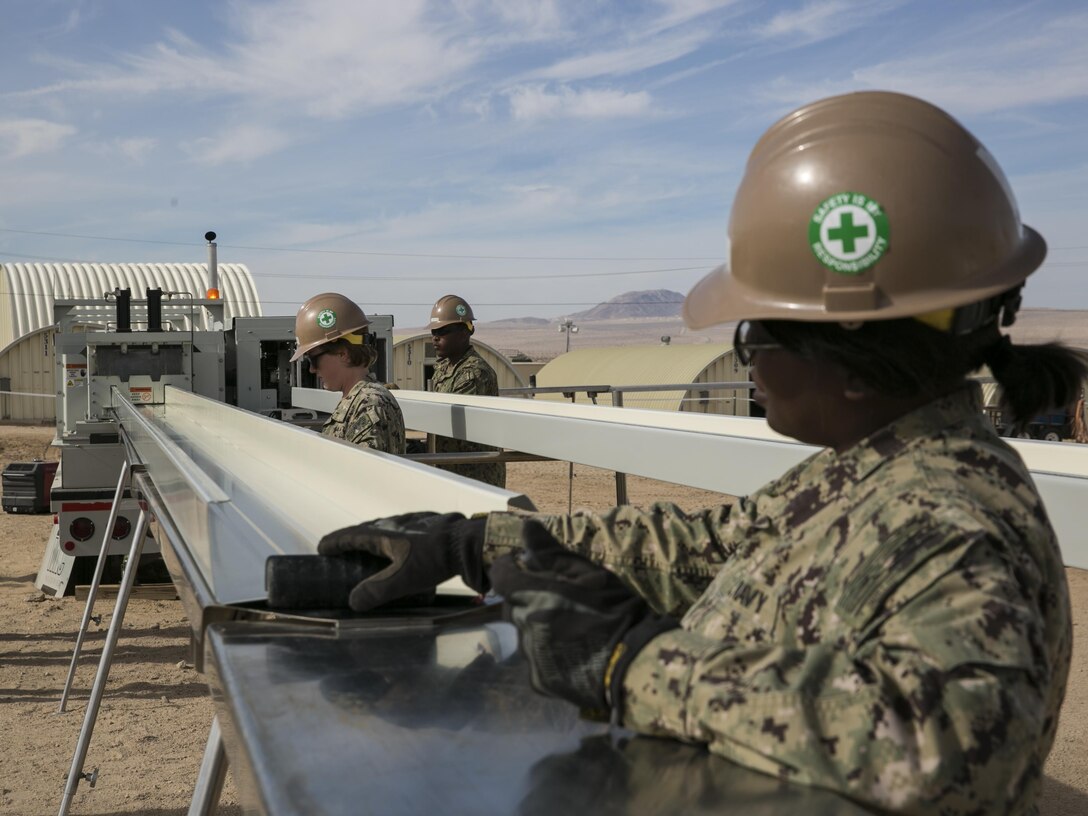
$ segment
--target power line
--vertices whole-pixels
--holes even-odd
[[[489,260],[554,261],[721,261],[719,256],[616,257],[596,256],[529,256],[507,255],[419,253],[352,250],[331,250],[282,247],[267,247],[218,243],[218,247],[251,251],[282,252],[359,256],[419,258],[430,259]],[[194,247],[205,246],[201,243],[145,239],[127,238],[5,228],[0,228],[0,232],[31,235],[115,242]]]
[[[497,281],[514,282],[524,280],[541,280],[581,278],[621,277],[638,275],[707,270],[707,266],[688,266],[663,268],[601,272],[551,273],[508,275],[457,275],[457,281]],[[294,273],[275,273],[251,272],[254,280],[270,279],[324,280],[384,281],[405,282],[449,282],[450,275],[431,275],[427,276],[409,275],[371,275],[363,273],[348,274],[322,273],[313,275]],[[38,257],[0,251],[0,255],[5,255],[66,263],[100,263],[100,262]]]
[[[546,302],[537,301],[531,302],[495,302],[473,301],[474,305],[489,307],[587,306],[608,305],[637,305],[650,306],[683,304],[684,298],[673,300],[664,300],[649,302],[639,300],[627,301]],[[368,309],[375,306],[390,307],[433,307],[433,301],[419,302],[400,302],[364,300],[360,303]],[[289,301],[224,297],[225,301],[236,304],[277,305],[298,305],[298,301]],[[7,293],[14,296],[44,298],[66,299],[74,296],[63,293],[58,295],[53,293],[11,291]]]
[[[507,281],[615,277],[706,270],[707,266],[686,266],[635,270],[627,270],[603,272],[549,273],[512,275],[507,274],[493,275],[457,275],[457,281]],[[297,273],[268,273],[256,271],[251,273],[255,279],[339,280],[429,282],[449,282],[450,275],[374,275],[363,273],[340,274],[334,273],[305,274]],[[65,263],[103,263],[100,262],[28,255],[0,250],[1,255],[45,261]]]
[[[545,280],[567,278],[612,277],[686,271],[707,270],[706,266],[680,267],[604,272],[554,273],[484,276],[458,274],[455,279],[459,282],[464,281],[502,281],[515,282],[523,280]],[[253,276],[261,278],[281,278],[317,280],[332,279],[342,280],[427,282],[436,281],[450,282],[450,275],[433,276],[385,275],[349,274],[332,274],[300,275],[289,273],[257,273]]]

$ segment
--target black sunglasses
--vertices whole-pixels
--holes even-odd
[[[734,334],[733,345],[737,359],[744,365],[750,365],[755,352],[767,350],[780,349],[784,347],[782,343],[776,341],[764,325],[758,321],[743,320],[738,323]]]
[[[321,356],[330,353],[330,350],[326,348],[318,348],[303,355],[302,360],[308,367],[317,368],[317,362]]]
[[[431,332],[432,337],[439,337],[448,335],[457,331],[462,328],[467,329],[463,323],[453,323],[439,328],[433,329]]]

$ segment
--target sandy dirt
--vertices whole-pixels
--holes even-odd
[[[571,337],[570,349],[660,343],[663,336],[668,336],[673,345],[720,343],[731,345],[734,331],[734,324],[725,324],[698,331],[688,329],[679,318],[643,318],[578,321],[579,332]],[[538,361],[550,360],[564,352],[567,336],[556,331],[557,321],[541,325],[502,321],[491,323],[485,320],[477,323],[476,338],[510,355],[519,351]],[[1088,348],[1088,312],[1073,310],[1024,309],[1018,316],[1015,324],[1006,330],[1014,342],[1030,344],[1057,341],[1082,348]],[[399,337],[425,332],[426,328],[398,328],[395,334]]]
[[[52,520],[51,515],[0,515],[0,538],[4,554],[0,580],[0,813],[24,816],[57,812],[114,602],[101,600],[96,608],[104,617],[88,636],[67,714],[55,713],[85,604],[73,598],[46,599],[32,587]],[[81,782],[70,812],[77,815],[134,814],[178,816],[186,814],[213,711],[204,680],[191,666],[188,625],[178,601],[134,599],[130,602],[85,769],[101,769],[95,789]],[[1041,811],[1045,815],[1076,816],[1088,810],[1088,571],[1068,570],[1074,606],[1075,637],[1073,671],[1056,743],[1049,761]],[[565,512],[568,504],[568,466],[564,463],[523,463],[509,465],[509,488],[529,494],[542,511]],[[719,494],[630,477],[628,489],[631,502],[640,505],[664,498],[691,508],[724,500]],[[41,455],[53,429],[0,426],[0,465]],[[574,472],[574,506],[602,509],[615,503],[613,474],[577,465]],[[219,812],[231,816],[241,813],[229,773]]]

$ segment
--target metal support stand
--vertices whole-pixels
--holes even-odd
[[[86,713],[67,778],[58,816],[65,816],[68,812],[80,779],[86,777],[93,787],[97,777],[97,768],[89,775],[83,773],[83,767],[112,661],[113,654],[118,638],[135,578],[137,567],[143,550],[148,524],[148,509],[141,509],[119,589],[115,607],[101,655],[99,665],[89,699]]]
[[[626,474],[618,471],[615,472],[616,498],[617,505],[624,505],[628,504]],[[613,407],[623,408],[623,392],[618,390],[612,392]]]
[[[221,730],[216,716],[212,722],[192,800],[187,816],[211,816],[216,812],[225,778],[227,761],[222,742]]]
[[[568,464],[568,515],[572,514],[573,495],[574,464],[571,460]],[[576,395],[574,392],[564,393],[564,396],[569,396],[572,404],[576,404]],[[596,399],[596,394],[590,394],[590,399],[595,405]]]
[[[75,675],[84,638],[88,629],[108,555],[109,548],[120,505],[132,471],[127,458],[122,465],[112,505],[106,526],[96,566],[89,589],[82,621],[76,639],[72,657],[57,713],[64,713]]]

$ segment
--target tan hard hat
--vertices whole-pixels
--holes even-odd
[[[432,330],[456,323],[464,323],[472,332],[474,319],[472,308],[463,298],[450,294],[439,298],[432,308],[428,328]]]
[[[989,152],[962,125],[941,110],[919,99],[890,92],[863,92],[828,98],[800,108],[774,124],[754,147],[733,204],[729,228],[730,261],[707,275],[689,293],[682,308],[687,325],[696,329],[738,319],[774,319],[851,322],[916,316],[982,301],[1020,285],[1043,261],[1047,248],[1040,234],[1021,223],[1017,204],[1005,176]]]
[[[359,305],[343,295],[336,293],[323,293],[312,297],[305,302],[296,315],[295,328],[297,347],[290,361],[294,362],[313,348],[353,333],[362,331],[370,324]]]

